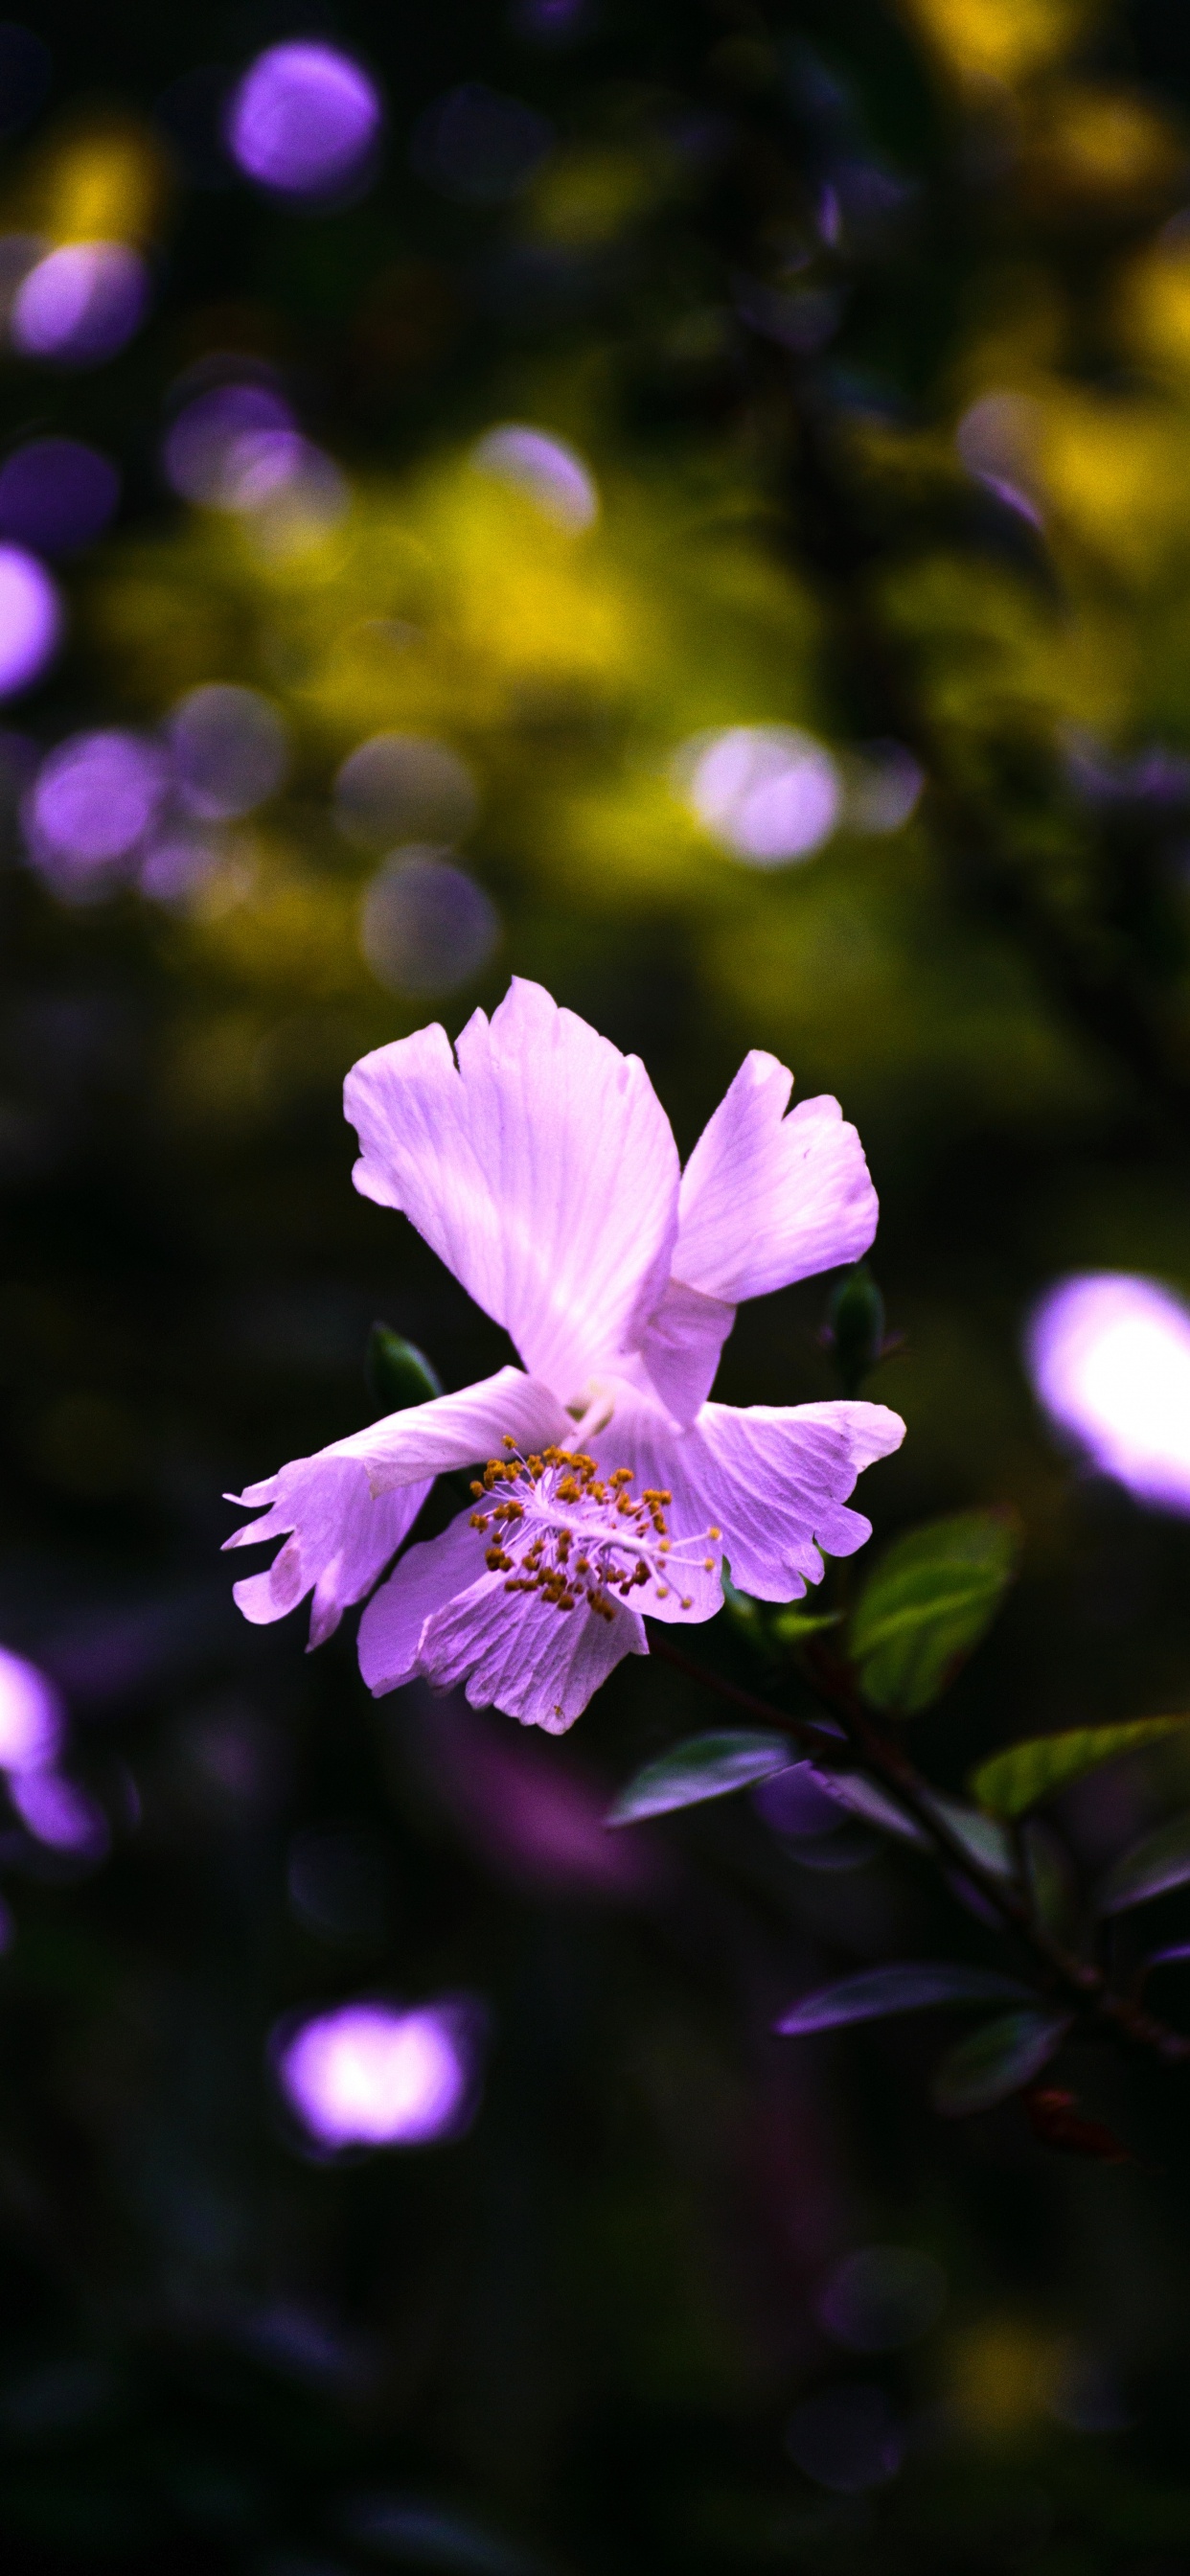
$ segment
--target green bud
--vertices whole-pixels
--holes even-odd
[[[368,1393],[380,1416],[419,1405],[443,1393],[441,1382],[429,1361],[415,1345],[381,1322],[376,1322],[369,1333],[364,1366]]]
[[[863,1260],[852,1269],[833,1293],[828,1310],[828,1340],[833,1352],[837,1372],[846,1394],[852,1397],[883,1354],[885,1343],[885,1310],[882,1295]]]

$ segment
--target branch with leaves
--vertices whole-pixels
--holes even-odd
[[[1176,1814],[1121,1853],[1095,1885],[1080,1886],[1074,1858],[1045,1809],[1050,1801],[1096,1770],[1184,1732],[1190,1717],[1162,1716],[1050,1734],[1011,1745],[973,1770],[966,1800],[933,1786],[906,1751],[902,1726],[936,1704],[988,1631],[1017,1572],[1020,1533],[1011,1514],[987,1509],[946,1516],[903,1534],[885,1550],[848,1614],[773,1607],[730,1590],[727,1616],[776,1689],[794,1679],[816,1713],[796,1712],[702,1664],[655,1632],[652,1649],[734,1707],[750,1726],[690,1736],[647,1765],[620,1791],[607,1820],[619,1828],[772,1780],[794,1764],[847,1815],[937,1863],[953,1893],[1011,1948],[1012,1974],[945,1959],[890,1962],[835,1981],[795,2001],[776,2027],[788,2037],[944,2004],[999,2006],[944,2056],[934,2079],[934,2106],[947,2116],[970,2113],[1026,2092],[1038,2132],[1072,2151],[1109,2157],[1117,2151],[1109,2132],[1070,2114],[1071,2095],[1039,2093],[1036,2081],[1070,2035],[1096,2036],[1171,2065],[1190,2059],[1190,2039],[1153,2016],[1142,1999],[1150,1968],[1190,1954],[1190,1942],[1153,1952],[1129,1987],[1118,1983],[1096,1953],[1105,1924],[1190,1880],[1190,1811]],[[872,1288],[855,1274],[835,1303],[852,1322],[866,1295],[870,1320],[877,1314]],[[849,1389],[857,1374],[857,1345],[836,1332],[836,1359]]]

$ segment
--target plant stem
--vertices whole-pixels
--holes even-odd
[[[1157,2056],[1166,2064],[1190,2061],[1190,2040],[1161,2023],[1135,2000],[1110,1990],[1100,1969],[1073,1956],[1038,1923],[1020,1892],[977,1861],[937,1807],[929,1786],[898,1744],[888,1737],[855,1692],[845,1669],[813,1646],[806,1653],[805,1678],[827,1713],[842,1729],[845,1740],[871,1775],[890,1791],[942,1863],[972,1884],[1009,1932],[1028,1950],[1048,1989],[1058,1989],[1078,2017],[1127,2046]],[[837,1755],[838,1740],[810,1721],[797,1718],[689,1657],[652,1627],[651,1650],[750,1717],[790,1736],[809,1756],[825,1763]]]

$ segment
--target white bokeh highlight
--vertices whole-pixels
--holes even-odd
[[[844,790],[839,767],[823,744],[798,728],[771,724],[735,726],[695,738],[680,749],[674,763],[674,780],[697,819],[742,862],[761,868],[779,867],[811,856],[829,837],[843,816]]]
[[[13,695],[40,677],[55,657],[63,632],[63,611],[57,586],[38,558],[16,545],[0,545],[0,700]]]
[[[457,2003],[436,2004],[408,2011],[380,2002],[353,2002],[308,2019],[287,2038],[276,2056],[277,2077],[285,2100],[312,2141],[323,2149],[427,2144],[454,2133],[462,2121],[472,2095],[474,2076],[473,2015]]]
[[[53,1764],[61,1748],[65,1730],[65,1714],[61,1697],[52,1682],[35,1665],[8,1649],[0,1648],[0,1769],[11,1777]]]
[[[1190,1306],[1157,1282],[1129,1273],[1091,1273],[1072,1277],[1055,1285],[1035,1307],[1026,1332],[1026,1363],[1035,1392],[1052,1423],[1072,1440],[1092,1464],[1145,1503],[1190,1516]]]

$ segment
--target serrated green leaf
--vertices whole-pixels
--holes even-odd
[[[619,1794],[604,1819],[609,1826],[619,1826],[729,1794],[788,1767],[797,1758],[789,1739],[776,1734],[740,1730],[700,1734],[682,1742],[642,1768]]]
[[[1149,1834],[1128,1850],[1109,1870],[1096,1893],[1095,1909],[1101,1916],[1120,1912],[1190,1881],[1190,1813],[1182,1813]]]
[[[971,1776],[969,1786],[981,1805],[996,1815],[1013,1820],[1032,1806],[1106,1762],[1177,1733],[1190,1724],[1190,1717],[1171,1717],[1133,1721],[1105,1727],[1069,1730],[1024,1741],[987,1760]]]
[[[891,1713],[911,1715],[929,1706],[941,1693],[959,1663],[975,1648],[987,1629],[1014,1574],[1019,1550],[1018,1528],[1010,1515],[990,1510],[953,1515],[907,1533],[887,1550],[865,1587],[849,1624],[848,1645],[870,1702]]]
[[[933,2106],[944,2116],[957,2117],[985,2110],[1029,2084],[1053,2055],[1070,2026],[1070,2018],[1030,2008],[1011,2012],[984,2024],[955,2045],[941,2061],[932,2083]]]
[[[825,2028],[952,2003],[1005,2000],[1025,1997],[1029,1990],[1014,1979],[961,1964],[928,1960],[898,1963],[853,1974],[803,1998],[773,2026],[779,2035],[804,2035]]]

